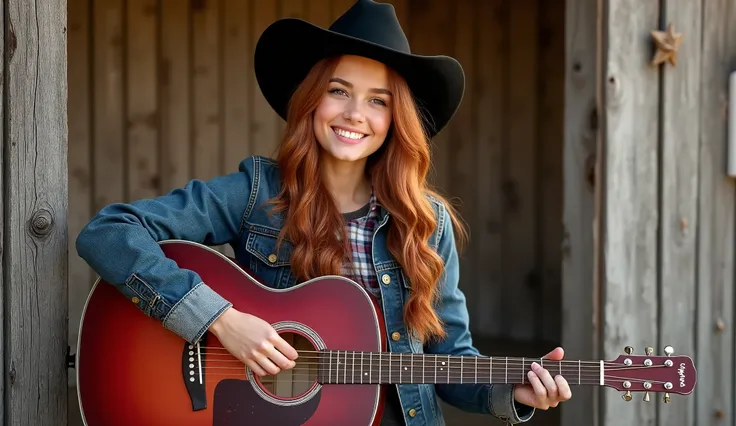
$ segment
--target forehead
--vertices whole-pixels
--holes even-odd
[[[383,63],[367,58],[359,56],[346,55],[341,57],[333,74],[333,77],[341,78],[351,83],[356,86],[363,86],[371,88],[388,88],[388,72],[387,68]]]

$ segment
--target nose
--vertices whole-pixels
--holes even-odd
[[[353,122],[364,122],[365,118],[359,106],[360,103],[353,99],[347,103],[344,113],[344,118]]]

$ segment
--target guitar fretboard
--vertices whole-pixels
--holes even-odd
[[[527,375],[533,362],[540,364],[553,375],[562,374],[570,384],[593,385],[602,384],[604,372],[599,362],[563,360],[557,361],[532,358],[435,355],[431,354],[405,354],[327,350],[319,353],[319,381],[324,384],[403,384],[408,383],[423,384],[427,383],[438,384],[476,384],[480,383],[489,384],[500,383],[521,384],[530,383]]]

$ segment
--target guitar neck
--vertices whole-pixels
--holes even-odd
[[[327,384],[403,384],[407,383],[424,384],[525,384],[530,382],[527,376],[533,362],[540,364],[554,376],[560,374],[572,385],[604,385],[604,362],[598,361],[564,360],[560,361],[546,360],[539,358],[464,356],[421,354],[386,353],[327,350],[319,353],[319,382]]]

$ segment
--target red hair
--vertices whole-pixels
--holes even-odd
[[[433,308],[439,294],[438,288],[444,267],[441,257],[427,243],[437,224],[437,218],[427,195],[431,195],[444,203],[450,215],[458,242],[464,240],[466,234],[452,206],[428,185],[427,176],[431,164],[429,144],[422,127],[416,104],[407,84],[401,76],[389,69],[389,88],[393,95],[393,119],[389,139],[368,161],[368,176],[378,176],[372,182],[376,198],[393,217],[387,236],[387,249],[401,265],[411,285],[412,292],[405,309],[404,316],[408,327],[419,340],[426,341],[432,337],[445,337],[444,326]],[[286,212],[280,239],[287,238],[295,247],[291,257],[291,269],[300,281],[324,275],[340,275],[342,267],[351,257],[344,221],[318,170],[320,149],[314,134],[312,115],[327,89],[329,80],[340,58],[329,58],[317,63],[293,95],[289,107],[285,133],[280,146],[277,158],[282,179],[282,190],[272,202],[275,212]]]

